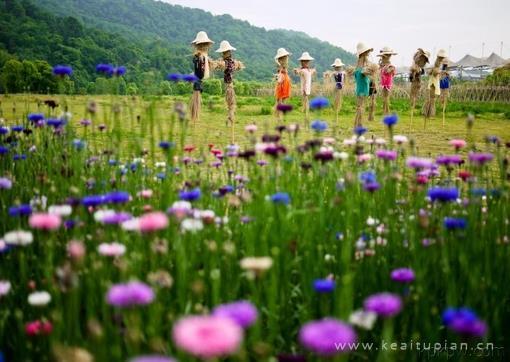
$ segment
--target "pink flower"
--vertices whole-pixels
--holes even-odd
[[[50,321],[44,321],[37,320],[30,322],[26,323],[25,327],[25,331],[28,336],[48,335],[52,333],[53,327]]]
[[[174,326],[173,331],[173,339],[177,347],[196,357],[207,359],[233,354],[238,350],[243,338],[243,329],[237,324],[229,318],[214,316],[191,316],[180,319]]]
[[[67,244],[67,252],[70,258],[75,261],[79,261],[80,260],[85,256],[86,252],[86,248],[82,241],[72,240]]]
[[[141,232],[151,232],[159,230],[164,229],[168,226],[168,217],[164,213],[160,212],[151,212],[140,217],[139,222],[139,228]]]
[[[461,139],[453,139],[449,141],[449,144],[452,146],[457,150],[466,146],[466,141]]]
[[[107,243],[103,243],[98,246],[98,250],[99,254],[104,255],[102,256],[117,257],[122,255],[126,252],[126,248],[125,245],[118,243],[114,242],[109,244]]]
[[[139,197],[146,199],[151,198],[153,194],[153,191],[150,189],[147,189],[140,191],[138,194]]]
[[[250,124],[245,126],[245,131],[251,133],[253,133],[257,131],[257,126],[254,124]]]
[[[58,215],[42,213],[36,213],[31,215],[29,219],[29,224],[32,228],[36,229],[49,230],[54,230],[59,228],[61,224],[61,217]]]

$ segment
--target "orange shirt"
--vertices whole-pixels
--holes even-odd
[[[283,69],[283,68],[279,70],[278,76],[278,80],[275,91],[275,95],[277,100],[281,100],[286,99],[290,97],[291,89],[291,81],[286,69]]]

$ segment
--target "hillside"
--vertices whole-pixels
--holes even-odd
[[[38,0],[37,4],[52,12],[61,16],[74,16],[85,24],[120,34],[124,37],[138,41],[157,40],[180,46],[188,46],[198,30],[206,30],[211,38],[218,44],[223,38],[228,40],[238,49],[237,56],[246,63],[247,69],[240,75],[240,79],[269,80],[274,70],[273,57],[277,48],[284,47],[294,54],[294,65],[302,51],[309,51],[316,59],[317,67],[323,70],[329,67],[335,57],[341,57],[345,63],[354,63],[354,56],[340,48],[311,37],[301,32],[282,30],[269,30],[251,25],[245,21],[237,20],[228,15],[214,16],[208,12],[151,0]],[[181,54],[185,57],[189,51],[188,47],[188,51]]]

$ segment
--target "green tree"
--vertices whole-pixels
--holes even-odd
[[[12,93],[20,92],[23,88],[23,64],[19,61],[15,59],[11,59],[6,62],[2,68],[1,73],[1,80],[3,89],[7,92]]]

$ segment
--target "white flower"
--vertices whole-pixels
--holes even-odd
[[[373,327],[377,319],[377,315],[375,312],[369,311],[359,310],[355,310],[349,317],[349,323],[350,323],[354,325],[367,330],[371,330]]]
[[[323,139],[323,143],[327,145],[330,145],[335,144],[336,141],[335,138],[331,137],[326,137]]]
[[[382,145],[386,144],[386,140],[382,138],[376,138],[375,143],[378,145]]]
[[[41,210],[45,210],[47,206],[47,197],[45,196],[41,196],[39,197],[34,197],[30,202],[30,206],[35,209],[37,209],[39,205]]]
[[[133,218],[126,221],[122,222],[121,227],[123,230],[130,231],[139,231],[140,229],[140,219],[138,218]]]
[[[8,294],[11,288],[11,283],[8,281],[4,280],[0,280],[0,297],[4,296]]]
[[[50,205],[48,209],[48,213],[51,214],[57,215],[63,217],[71,215],[72,211],[72,207],[69,205]]]
[[[4,238],[5,243],[12,245],[25,246],[31,244],[33,241],[33,234],[29,231],[18,230],[14,231],[11,231],[5,234],[3,240]]]
[[[348,159],[349,158],[349,154],[346,152],[334,152],[333,156],[335,159],[344,160]]]
[[[240,263],[241,268],[246,270],[257,271],[264,271],[268,269],[272,266],[273,262],[272,258],[268,256],[264,257],[246,257],[241,260]]]
[[[394,135],[393,137],[393,141],[399,144],[407,143],[408,142],[408,138],[406,136],[402,135]]]
[[[368,226],[372,226],[375,225],[376,221],[376,219],[375,219],[370,216],[369,216],[366,223],[367,223]]]
[[[115,215],[115,211],[113,210],[108,209],[104,210],[99,210],[94,213],[94,220],[97,222],[103,222],[104,219]]]
[[[194,233],[195,232],[202,230],[204,227],[202,220],[198,219],[194,219],[188,218],[184,219],[181,223],[181,229],[184,233],[185,232],[189,231]]]
[[[111,243],[103,243],[98,246],[98,253],[104,256],[115,257],[123,255],[126,251],[126,249],[125,245],[115,242]]]
[[[32,293],[28,296],[28,303],[33,306],[44,306],[51,302],[51,296],[48,292],[44,291],[37,291]]]
[[[343,141],[343,145],[348,146],[350,146],[355,145],[356,141],[355,139],[350,138],[348,139],[344,139]]]
[[[165,168],[166,166],[166,162],[156,162],[155,165],[156,168]]]

